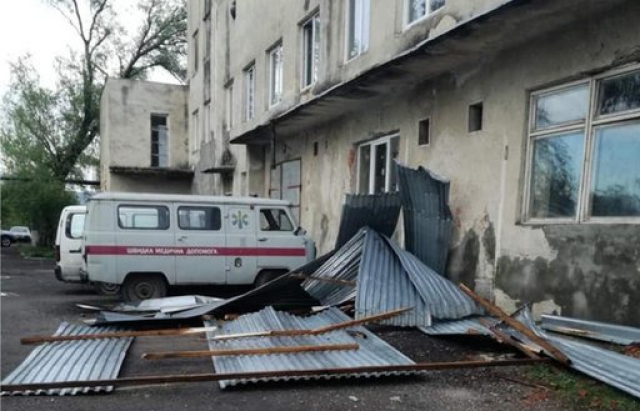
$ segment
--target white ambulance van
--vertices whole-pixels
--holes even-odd
[[[226,197],[105,192],[93,196],[89,202],[84,234],[84,274],[89,282],[121,287],[122,298],[127,302],[166,296],[168,286],[177,285],[216,284],[253,284],[258,286],[315,258],[315,245],[302,229],[294,224],[289,201],[245,197]]]

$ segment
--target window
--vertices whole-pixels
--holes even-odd
[[[245,89],[244,102],[244,117],[245,121],[253,119],[255,115],[255,64],[251,64],[244,72],[244,85]]]
[[[218,207],[183,206],[182,206],[178,207],[178,224],[180,229],[185,230],[203,230],[216,231],[221,229],[221,213]]]
[[[318,78],[318,68],[320,56],[320,40],[319,25],[320,21],[319,14],[317,13],[302,25],[302,38],[303,44],[302,53],[302,87],[304,88],[309,86],[316,82]]]
[[[72,213],[67,216],[65,227],[65,233],[67,237],[73,239],[78,239],[82,236],[84,228],[84,223],[86,214],[82,213]]]
[[[211,139],[211,111],[210,102],[207,102],[204,107],[204,139],[203,139],[205,143],[209,142]]]
[[[443,7],[445,3],[445,0],[405,0],[405,25],[409,25],[428,16],[437,10]]]
[[[468,130],[471,134],[471,132],[481,131],[483,127],[483,103],[481,102],[479,103],[473,104],[469,106],[468,115]]]
[[[192,152],[196,152],[199,150],[200,146],[200,127],[199,114],[199,110],[195,110],[192,114],[193,136],[193,143]]]
[[[394,161],[398,156],[399,152],[399,136],[388,136],[369,142],[360,145],[358,149],[358,191],[362,194],[375,194],[392,191],[396,190],[395,166]]]
[[[274,47],[268,52],[269,58],[269,105],[270,107],[278,104],[282,100],[283,86],[283,49],[281,43]]]
[[[204,3],[204,19],[210,19],[211,12],[212,6],[212,0],[205,0]]]
[[[421,146],[426,146],[430,144],[430,118],[427,118],[419,122],[419,126],[418,143]]]
[[[347,45],[346,49],[347,53],[347,60],[353,59],[367,50],[369,45],[370,17],[370,0],[348,0],[347,5]]]
[[[260,209],[260,231],[293,231],[294,229],[293,225],[287,214],[284,210],[280,209]]]
[[[212,25],[210,15],[208,15],[205,20],[205,43],[204,57],[205,61],[210,59],[211,55],[212,41]]]
[[[614,218],[640,217],[640,109],[640,70],[613,76],[600,76],[585,81],[532,94],[529,144],[528,187],[526,191],[525,214],[529,221],[547,221],[576,222],[594,220],[610,221]]]
[[[169,211],[167,207],[163,206],[149,206],[127,205],[122,205],[118,207],[118,224],[120,228],[125,229],[165,230],[169,228]]]
[[[225,98],[226,102],[225,113],[225,130],[230,131],[233,126],[233,80],[225,87]]]
[[[168,167],[168,140],[167,117],[166,115],[151,114],[151,167]]]
[[[203,85],[203,100],[208,103],[211,99],[211,64],[209,59],[204,62]]]
[[[199,62],[199,40],[198,42],[199,33],[197,30],[195,33],[194,31],[192,38],[193,60],[193,75],[197,74]]]

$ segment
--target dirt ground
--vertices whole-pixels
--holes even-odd
[[[114,393],[58,397],[1,397],[0,405],[3,410],[141,410],[265,410],[274,409],[283,410],[326,411],[351,409],[382,410],[449,410],[453,411],[488,410],[563,410],[563,406],[538,389],[513,381],[522,380],[523,367],[432,372],[422,377],[374,379],[263,383],[222,390],[212,382],[128,388],[118,388]],[[28,335],[53,333],[62,321],[75,322],[92,317],[74,305],[80,303],[108,305],[113,299],[97,295],[90,286],[63,284],[53,277],[53,262],[21,260],[15,249],[2,249],[0,286],[1,292],[1,373],[4,378],[28,355],[32,347],[20,345],[19,338]],[[432,338],[417,331],[385,327],[371,327],[377,334],[416,361],[437,361],[475,359],[479,355],[499,356],[501,348],[480,339],[476,341]],[[119,376],[160,375],[214,372],[212,362],[206,359],[183,359],[163,361],[143,361],[140,357],[143,352],[154,351],[207,349],[204,341],[195,336],[186,338],[139,338],[134,341]],[[207,295],[220,294],[219,290],[203,288],[189,291]],[[230,290],[222,290],[227,296]]]

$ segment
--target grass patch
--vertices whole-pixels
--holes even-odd
[[[19,251],[22,258],[35,258],[51,260],[55,259],[55,250],[51,247],[30,246],[26,245],[18,245],[17,247]]]
[[[553,389],[553,393],[572,410],[587,411],[603,410],[612,411],[640,411],[640,402],[623,392],[569,370],[565,371],[549,365],[536,365],[526,370],[526,377],[531,381],[548,386]]]

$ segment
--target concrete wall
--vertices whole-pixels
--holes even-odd
[[[355,148],[358,143],[380,135],[395,133],[400,134],[400,159],[411,166],[421,165],[451,179],[451,207],[455,217],[455,229],[448,273],[451,278],[468,283],[507,309],[532,301],[536,313],[556,311],[566,315],[640,325],[640,226],[637,222],[624,225],[590,223],[555,225],[526,225],[521,220],[530,91],[578,79],[639,60],[640,39],[636,30],[640,4],[627,3],[623,7],[571,25],[515,49],[505,51],[471,70],[450,73],[417,88],[410,94],[390,96],[381,102],[372,102],[371,107],[313,130],[282,138],[275,145],[276,162],[298,158],[302,160],[302,224],[313,234],[321,252],[329,251],[335,239],[343,195],[356,190]],[[480,101],[484,103],[484,126],[482,131],[469,133],[467,129],[468,105]],[[418,146],[418,121],[431,117],[431,145],[424,147]],[[315,141],[319,148],[317,156],[312,153]],[[267,169],[273,154],[266,153]]]
[[[203,75],[205,44],[204,0],[190,0],[189,5],[189,74],[190,78],[189,115],[197,110],[200,114],[200,145],[196,147],[193,124],[190,133],[190,161],[196,171],[193,189],[195,193],[222,194],[230,183],[234,194],[243,195],[253,193],[264,195],[264,175],[270,171],[264,168],[261,153],[248,153],[245,147],[230,145],[230,141],[296,105],[310,99],[337,84],[354,78],[374,66],[388,60],[420,42],[449,30],[456,24],[508,2],[508,0],[448,0],[444,7],[425,19],[406,27],[404,23],[404,0],[371,0],[369,47],[365,53],[347,62],[345,58],[345,36],[346,2],[333,0],[244,0],[236,2],[235,19],[230,14],[232,0],[213,0],[211,62],[212,66],[211,113],[212,137],[204,135],[204,82]],[[318,81],[311,87],[301,91],[301,60],[302,38],[300,24],[318,10],[320,14],[321,50]],[[284,93],[282,102],[274,107],[268,107],[268,50],[280,40],[284,46]],[[253,62],[256,68],[256,114],[254,119],[247,121],[243,118],[244,92],[243,71]],[[204,170],[221,164],[223,156],[232,158],[236,168],[232,176],[223,177],[203,174]],[[198,33],[198,71],[194,70],[194,33]],[[233,84],[232,108],[227,107],[226,91]],[[226,121],[228,109],[232,111],[233,125],[229,128]]]
[[[131,178],[124,178],[112,175],[110,170],[111,166],[139,168],[151,167],[151,127],[150,118],[151,114],[167,114],[169,147],[168,158],[168,168],[188,169],[188,142],[187,105],[188,89],[184,86],[140,81],[109,79],[101,98],[101,154],[100,163],[102,190],[139,191],[140,185]],[[153,186],[141,191],[155,190]],[[182,187],[178,192],[185,192]]]

